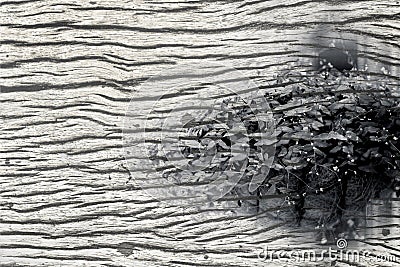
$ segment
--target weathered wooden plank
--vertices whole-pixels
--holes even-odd
[[[392,76],[398,77],[400,49],[398,45],[400,5],[392,1],[129,1],[64,1],[0,1],[0,99],[1,103],[0,198],[0,265],[11,266],[266,266],[256,255],[267,246],[277,249],[321,249],[314,241],[314,230],[290,227],[269,213],[256,214],[236,205],[237,201],[226,201],[220,210],[168,207],[147,195],[131,180],[123,159],[122,138],[123,119],[130,99],[150,96],[150,92],[138,91],[138,85],[161,71],[183,63],[200,64],[211,60],[237,68],[261,87],[271,86],[278,71],[292,62],[312,56],[318,44],[313,38],[320,25],[352,35],[358,42],[360,64],[369,64],[371,70],[380,71],[382,64]],[[361,245],[375,253],[390,253],[399,256],[398,237],[399,217],[396,208],[386,221],[378,218],[368,225],[366,239]],[[337,266],[358,265],[352,262],[339,261]],[[382,230],[390,230],[391,236],[379,236]],[[324,263],[306,262],[307,266],[320,266]],[[136,104],[145,111],[145,101]],[[292,263],[288,266],[305,266],[305,263]],[[281,266],[279,261],[267,264]],[[175,101],[180,101],[182,96],[177,95]]]

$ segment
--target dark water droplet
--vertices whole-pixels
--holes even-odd
[[[335,68],[339,71],[343,72],[345,70],[351,70],[354,66],[350,63],[354,61],[351,57],[350,55],[339,49],[335,48],[330,48],[321,52],[319,55],[318,69],[323,70],[330,70],[331,68]]]

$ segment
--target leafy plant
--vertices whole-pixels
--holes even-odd
[[[220,160],[210,162],[204,171],[209,174],[224,173],[229,162],[233,162],[233,168],[226,174],[243,173],[245,186],[249,183],[249,177],[260,176],[264,182],[254,193],[246,192],[257,199],[255,205],[262,205],[260,201],[266,194],[281,195],[287,207],[299,225],[304,218],[312,219],[322,224],[336,225],[347,213],[362,210],[371,197],[378,197],[383,190],[390,188],[400,194],[400,140],[400,91],[399,86],[386,75],[366,73],[355,71],[344,74],[333,69],[323,73],[287,71],[277,77],[276,85],[265,95],[273,112],[276,127],[275,138],[270,139],[268,144],[258,142],[255,134],[265,130],[265,126],[259,125],[252,112],[246,105],[237,104],[237,99],[226,99],[221,106],[221,110],[216,116],[216,121],[224,121],[228,125],[236,119],[244,124],[246,133],[229,134],[226,128],[217,123],[194,121],[189,130],[197,141],[204,148],[202,152],[197,147],[185,147],[182,154],[195,160],[212,150],[211,156]],[[247,142],[249,154],[236,154],[228,153],[234,144]],[[256,156],[262,154],[262,145],[276,144],[276,152],[274,157]],[[243,194],[243,184],[238,184],[234,190],[237,195]],[[240,198],[237,205],[242,205]]]
[[[354,72],[346,75],[333,70],[328,73],[310,75],[306,77],[301,74],[284,75],[284,78],[278,76],[278,81],[285,89],[271,92],[267,94],[277,120],[277,133],[278,137],[276,162],[272,167],[271,175],[285,174],[291,176],[280,184],[289,189],[288,193],[293,201],[298,224],[306,214],[307,199],[324,206],[328,202],[324,220],[330,222],[340,220],[347,210],[362,209],[370,197],[377,197],[386,188],[392,188],[399,193],[400,142],[399,144],[400,124],[399,86],[395,83],[391,85],[386,76],[377,75],[378,80],[373,82],[360,72]],[[308,205],[321,210],[315,205]]]

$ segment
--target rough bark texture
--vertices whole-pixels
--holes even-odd
[[[317,248],[312,231],[289,226],[275,218],[263,214],[256,216],[236,216],[231,213],[244,207],[231,207],[219,212],[167,207],[142,192],[131,179],[124,165],[121,138],[123,117],[130,99],[144,97],[148,92],[137,91],[136,86],[158,72],[175,64],[213,60],[235,67],[254,80],[260,87],[269,85],[277,71],[285,64],[313,55],[313,30],[323,25],[333,30],[351,34],[359,41],[359,64],[368,63],[372,69],[385,65],[394,77],[399,75],[400,4],[395,1],[167,1],[97,1],[7,0],[0,2],[0,97],[1,109],[0,140],[0,266],[250,266],[283,265],[279,263],[266,263],[257,258],[258,251],[266,246],[289,250]],[[375,254],[388,253],[400,257],[399,238],[399,201],[394,199],[389,210],[380,201],[370,202],[367,213],[375,215],[367,221],[366,238],[358,244]],[[332,266],[330,263],[288,263],[287,266]],[[336,266],[366,266],[360,263],[339,261]],[[369,265],[384,266],[383,262]],[[392,262],[388,266],[400,265]]]

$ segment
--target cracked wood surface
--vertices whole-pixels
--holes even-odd
[[[136,89],[138,85],[164,69],[183,63],[199,63],[212,60],[235,67],[256,82],[259,87],[268,87],[281,67],[302,58],[312,57],[315,44],[312,38],[314,30],[322,25],[334,30],[348,33],[357,39],[360,51],[359,62],[378,72],[384,64],[397,79],[400,60],[400,4],[395,1],[236,1],[103,1],[0,0],[0,140],[0,266],[267,266],[283,266],[280,262],[266,263],[257,258],[257,253],[266,246],[288,250],[322,248],[315,241],[312,230],[292,227],[266,213],[251,216],[233,203],[218,210],[211,208],[201,210],[165,206],[144,193],[131,179],[124,165],[121,136],[123,118],[129,100],[149,95]],[[368,212],[375,215],[367,222],[366,240],[358,242],[358,247],[367,248],[374,254],[387,253],[400,257],[399,238],[399,201],[393,198],[390,210],[378,200],[370,204]],[[287,266],[332,266],[328,263],[288,263]],[[364,266],[342,260],[335,266]],[[391,235],[383,236],[382,230],[389,230]],[[394,267],[400,263],[387,263]]]

